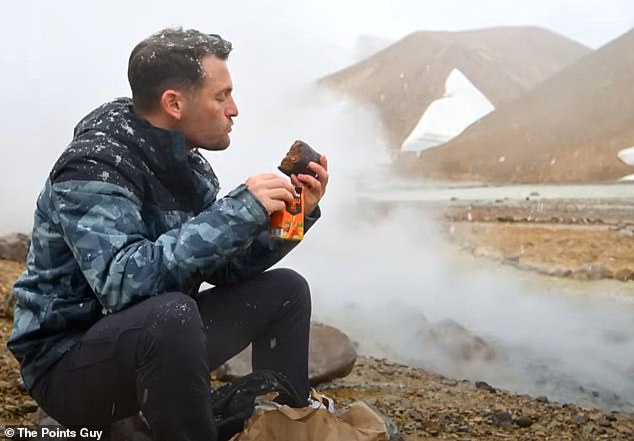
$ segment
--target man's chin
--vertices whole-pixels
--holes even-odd
[[[228,136],[224,140],[212,143],[209,143],[204,145],[200,145],[197,147],[204,150],[213,151],[220,151],[224,150],[228,148],[230,144],[230,140]]]

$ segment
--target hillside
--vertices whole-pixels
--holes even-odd
[[[496,107],[512,101],[539,83],[588,53],[589,49],[573,41],[545,29],[534,27],[503,27],[458,32],[436,31],[424,31],[413,33],[369,58],[320,80],[321,85],[376,107],[391,148],[398,148],[413,129],[431,102],[443,96],[446,78],[454,68],[459,69],[488,99]]]
[[[619,150],[634,145],[634,29],[624,35],[577,61],[513,102],[501,106],[446,144],[423,152],[413,168],[426,177],[445,180],[459,180],[501,183],[612,181],[632,172],[631,168],[620,162],[616,155]]]

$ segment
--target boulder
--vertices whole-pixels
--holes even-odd
[[[351,372],[357,357],[356,351],[351,341],[343,332],[329,325],[314,322],[311,323],[309,347],[309,379],[312,386],[336,378],[344,377]],[[245,375],[251,372],[251,348],[250,346],[213,372],[215,377],[224,381]]]
[[[29,236],[19,233],[14,233],[6,236],[0,237],[0,259],[12,260],[21,262],[25,262],[29,249],[31,241]]]
[[[478,360],[483,361],[490,361],[496,359],[496,353],[494,349],[490,344],[480,337],[474,335],[458,323],[450,319],[446,319],[432,324],[425,332],[427,338],[445,350],[452,359],[457,362],[466,362]]]

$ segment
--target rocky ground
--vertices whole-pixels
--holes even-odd
[[[468,440],[634,440],[634,417],[615,413],[605,413],[598,410],[585,410],[573,405],[549,402],[546,397],[533,397],[517,395],[496,389],[485,383],[449,379],[420,370],[382,360],[361,358],[350,376],[320,387],[324,393],[334,398],[339,406],[358,399],[366,400],[377,407],[397,424],[405,440],[431,440],[435,439]]]
[[[385,360],[361,357],[349,377],[319,386],[322,392],[334,399],[339,407],[359,398],[368,401],[396,422],[406,440],[452,439],[463,440],[634,440],[634,415],[580,408],[574,405],[550,402],[546,397],[529,397],[495,389],[487,384],[446,378],[422,370],[395,364]],[[558,276],[584,279],[611,278],[625,281],[634,279],[634,229],[630,223],[632,208],[615,203],[545,202],[526,201],[522,203],[500,201],[483,204],[450,204],[444,211],[447,235],[463,248],[477,254],[519,267]],[[4,347],[0,351],[0,423],[34,423],[36,405],[20,387],[17,364]],[[0,259],[0,305],[4,305],[11,285],[22,269],[20,263]],[[6,342],[11,326],[11,317],[3,310],[0,319],[0,338]]]
[[[10,310],[7,306],[6,301],[11,286],[23,269],[22,265],[16,262],[7,260],[0,260],[0,339],[2,343],[0,350],[0,423],[4,424],[17,423],[32,423],[38,405],[20,388],[18,364],[8,351],[5,345],[11,329],[12,323]]]

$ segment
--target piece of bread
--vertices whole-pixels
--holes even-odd
[[[296,140],[292,145],[290,149],[278,167],[279,170],[290,177],[293,174],[305,174],[314,175],[314,172],[308,168],[308,163],[312,161],[319,164],[321,155],[310,147],[308,144],[300,140]]]

